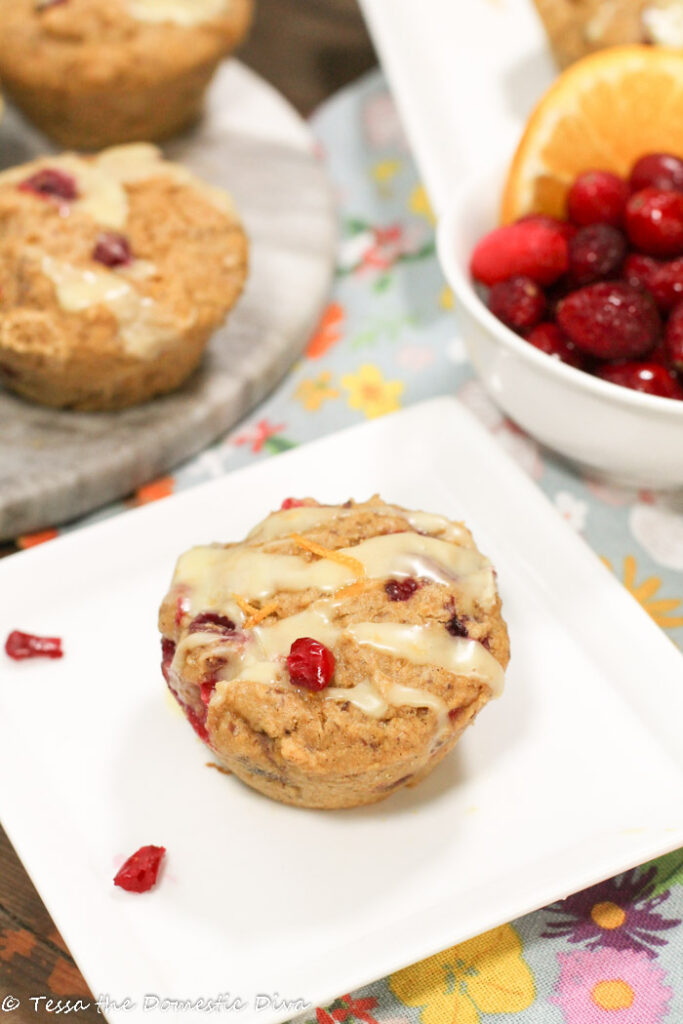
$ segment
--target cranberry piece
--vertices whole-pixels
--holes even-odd
[[[384,589],[389,600],[393,602],[402,602],[410,599],[415,592],[419,589],[419,584],[415,578],[411,577],[407,577],[403,579],[390,579],[386,581]]]
[[[162,660],[161,667],[163,676],[167,683],[169,680],[170,666],[174,656],[175,655],[176,645],[173,641],[163,636],[161,641],[162,653]]]
[[[514,276],[523,275],[542,285],[547,285],[558,279],[568,269],[568,245],[561,228],[533,221],[524,221],[495,229],[478,242],[472,255],[470,267],[472,275],[477,281],[490,286]]]
[[[450,620],[446,624],[446,629],[451,636],[456,637],[461,637],[465,638],[469,636],[466,625],[454,614]]]
[[[659,266],[659,262],[651,257],[638,253],[630,253],[625,259],[622,275],[627,282],[634,287],[642,289],[650,290],[652,280],[656,271]]]
[[[141,893],[146,892],[153,888],[157,881],[161,865],[166,852],[166,847],[148,845],[140,848],[124,863],[114,878],[114,884],[127,891]]]
[[[574,224],[569,221],[559,219],[543,214],[531,213],[519,218],[516,223],[520,223],[531,222],[543,225],[552,229],[560,231],[565,239],[569,242],[576,233],[578,229]]]
[[[491,288],[488,299],[489,309],[498,319],[517,332],[522,332],[531,328],[541,321],[546,309],[545,297],[539,286],[528,276],[516,276],[504,281],[497,283]]]
[[[600,358],[635,358],[643,355],[655,346],[662,325],[654,303],[650,296],[626,283],[619,281],[592,284],[572,293],[559,304],[557,315],[560,328],[581,351]]]
[[[134,260],[130,243],[126,236],[115,232],[103,232],[98,236],[93,253],[93,259],[110,268],[128,265]]]
[[[667,312],[674,308],[683,298],[683,258],[658,264],[653,271],[648,287],[661,311]]]
[[[648,187],[652,187],[662,190],[674,190],[683,191],[683,160],[671,154],[648,154],[640,158],[633,166],[629,179],[629,184],[632,192],[636,192]]]
[[[581,174],[577,177],[569,190],[567,201],[570,220],[580,226],[599,223],[617,226],[623,221],[624,209],[628,196],[628,187],[625,181],[611,172],[596,170],[590,170]]]
[[[213,679],[200,684],[200,697],[203,703],[208,706],[212,695],[216,685],[217,680]]]
[[[196,616],[190,623],[188,629],[189,633],[202,632],[232,632],[236,629],[234,622],[226,616],[212,612],[205,612]]]
[[[622,386],[645,393],[662,397],[683,400],[683,390],[673,375],[661,364],[650,361],[645,362],[628,361],[606,364],[597,371],[597,375],[603,379]]]
[[[665,348],[667,357],[670,363],[679,371],[683,371],[683,302],[672,312],[666,327],[665,334]]]
[[[43,168],[22,182],[18,186],[19,190],[33,193],[48,198],[53,198],[71,201],[78,199],[78,193],[75,179],[70,175],[56,168]]]
[[[31,658],[42,657],[53,659],[63,658],[62,642],[60,638],[38,636],[14,630],[10,633],[5,644],[5,650],[8,656],[14,660],[23,660]]]
[[[537,326],[526,336],[526,340],[535,347],[549,355],[579,369],[583,369],[584,361],[582,356],[575,347],[562,333],[559,327],[551,322],[543,322]]]
[[[605,278],[616,276],[626,256],[627,250],[626,239],[620,230],[607,224],[595,223],[581,228],[569,243],[570,276],[575,286],[583,286]]]
[[[305,501],[301,499],[291,498],[287,498],[283,500],[281,506],[281,510],[288,510],[293,508],[302,507],[306,505]]]
[[[332,652],[323,644],[313,638],[301,637],[292,643],[287,660],[287,665],[292,684],[317,692],[327,687],[332,678],[335,668],[335,658]]]
[[[631,196],[626,206],[626,229],[631,243],[646,254],[654,256],[673,257],[683,253],[683,193],[652,188],[645,188]]]

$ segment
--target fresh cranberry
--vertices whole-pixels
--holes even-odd
[[[626,206],[626,229],[630,240],[633,245],[647,254],[652,256],[673,257],[683,254],[683,194],[675,191],[646,188],[631,196]]]
[[[14,630],[10,633],[5,644],[5,650],[8,656],[14,660],[23,660],[31,658],[42,657],[53,659],[63,658],[62,642],[60,638],[38,636]]]
[[[446,624],[446,629],[451,636],[465,638],[469,636],[466,625],[461,621],[455,613],[450,620]]]
[[[565,239],[569,242],[576,233],[578,229],[574,224],[569,221],[558,219],[544,214],[533,213],[525,215],[518,219],[516,223],[520,223],[531,222],[543,225],[552,229],[560,231]]]
[[[167,683],[169,680],[170,666],[175,655],[176,645],[173,641],[165,637],[162,637],[161,645],[162,647],[162,662],[161,667],[164,678]]]
[[[389,600],[393,602],[402,602],[410,599],[419,588],[419,584],[415,578],[411,577],[407,577],[402,579],[390,579],[386,581],[384,589]]]
[[[546,302],[542,290],[531,278],[524,276],[516,276],[504,281],[499,282],[492,286],[488,298],[488,306],[492,313],[510,328],[518,332],[529,330],[542,320],[546,307]]]
[[[683,160],[671,154],[663,154],[649,154],[642,157],[633,166],[629,179],[629,184],[632,192],[636,192],[648,187],[653,187],[660,190],[674,190],[683,191]]]
[[[571,342],[563,335],[561,329],[553,322],[543,322],[535,327],[526,337],[527,341],[539,350],[576,368],[582,369],[584,365],[584,359]]]
[[[149,845],[142,847],[127,859],[114,878],[114,884],[130,892],[144,893],[155,887],[161,866],[167,848],[158,846]]]
[[[669,262],[660,263],[655,269],[650,280],[648,287],[660,309],[665,312],[672,310],[683,298],[683,257]]]
[[[22,191],[30,192],[44,197],[72,201],[78,198],[77,186],[74,177],[58,169],[52,168],[43,168],[19,184],[18,188]]]
[[[189,633],[202,632],[231,632],[235,631],[235,623],[226,616],[213,612],[205,612],[196,616],[190,623],[188,627]]]
[[[110,268],[128,265],[134,260],[130,243],[126,236],[115,232],[103,232],[98,237],[93,253],[93,259]]]
[[[622,273],[623,278],[632,286],[642,289],[650,290],[652,280],[656,271],[660,264],[659,262],[651,257],[638,253],[630,253],[625,260]]]
[[[683,302],[672,311],[666,327],[665,334],[665,343],[667,356],[670,363],[679,371],[683,371]]]
[[[335,669],[335,658],[333,654],[326,646],[312,638],[302,637],[292,643],[287,660],[287,666],[292,684],[314,691],[320,691],[329,685]]]
[[[579,226],[600,223],[617,226],[623,221],[624,209],[628,195],[628,186],[624,180],[611,172],[596,170],[590,170],[579,175],[575,180],[569,190],[567,199],[569,218]]]
[[[306,502],[301,499],[291,498],[287,498],[283,500],[281,506],[281,510],[288,510],[294,508],[301,507],[305,506]]]
[[[595,283],[572,293],[559,304],[557,316],[560,328],[581,351],[600,358],[638,358],[654,347],[662,326],[654,302],[650,296],[626,283],[618,281]]]
[[[572,282],[577,286],[587,285],[599,280],[617,276],[627,252],[627,245],[625,237],[618,229],[607,224],[595,223],[581,228],[569,243],[570,274]]]
[[[547,285],[558,279],[568,269],[568,247],[562,229],[533,221],[523,221],[495,229],[479,241],[472,255],[470,267],[472,275],[477,281],[490,286],[514,276],[523,275],[542,285]]]
[[[208,681],[200,684],[200,697],[203,703],[208,706],[215,688],[217,682],[214,678]]]
[[[673,375],[661,364],[650,361],[644,362],[628,361],[605,364],[597,371],[597,375],[603,379],[628,388],[652,395],[668,398],[683,399],[683,390]]]

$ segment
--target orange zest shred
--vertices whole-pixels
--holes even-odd
[[[363,563],[349,555],[341,554],[340,552],[326,548],[297,534],[292,534],[290,539],[304,549],[322,558],[336,562],[348,568],[358,576],[356,577],[365,578],[365,568]]]
[[[248,617],[244,624],[244,628],[252,628],[255,626],[272,613],[278,609],[278,601],[271,601],[258,610],[255,610],[253,614]]]
[[[258,609],[257,609],[238,594],[232,594],[233,599],[243,613],[248,617],[252,616],[257,613]]]
[[[363,579],[335,591],[334,595],[335,599],[343,599],[355,597],[365,592],[375,585],[377,580]]]

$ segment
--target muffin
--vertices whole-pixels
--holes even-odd
[[[510,647],[493,568],[476,547],[468,528],[445,518],[389,505],[376,497],[367,502],[335,506],[289,500],[254,529],[242,543],[197,547],[182,555],[160,611],[164,677],[198,735],[209,745],[218,763],[253,788],[278,801],[309,808],[346,808],[380,801],[403,786],[418,783],[445,757],[482,707],[501,690]]]
[[[205,184],[181,166],[164,161],[154,146],[139,144],[109,149],[92,158],[70,154],[46,158],[0,173],[0,382],[20,395],[46,405],[84,410],[120,409],[177,388],[195,368],[209,339],[240,295],[246,275],[247,240],[228,194]]]
[[[646,43],[683,48],[683,3],[679,0],[534,0],[544,24],[559,66],[564,67],[587,54],[604,47],[632,43]]]
[[[198,115],[207,86],[221,60],[242,40],[250,21],[252,0],[0,0],[0,78],[7,93],[34,123],[63,146],[92,150],[120,143],[164,139],[180,131]]]

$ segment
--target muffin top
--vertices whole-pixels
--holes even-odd
[[[32,77],[56,82],[58,74],[78,70],[79,76],[94,84],[109,82],[121,73],[137,76],[141,83],[210,61],[231,50],[245,34],[250,20],[252,0],[0,0],[0,63],[18,67],[30,51]]]
[[[237,724],[281,742],[283,756],[315,761],[317,770],[353,756],[356,767],[377,760],[381,749],[433,746],[471,704],[501,692],[509,648],[492,566],[477,549],[468,528],[445,518],[388,505],[376,497],[366,503],[324,506],[312,501],[273,513],[240,543],[193,548],[179,559],[171,588],[160,611],[160,628],[173,659],[167,667],[170,685],[192,712],[201,718],[210,683],[207,725],[209,738],[220,750]],[[320,642],[333,656],[326,664],[324,685],[315,693],[305,682],[306,665],[297,662],[296,640]]]
[[[169,342],[194,329],[215,329],[238,297],[245,279],[247,242],[229,195],[207,185],[181,166],[163,160],[156,147],[144,144],[111,148],[92,158],[69,154],[43,158],[0,173],[0,348],[65,359],[71,350],[88,347],[99,353],[124,353],[143,360],[155,358]]]

